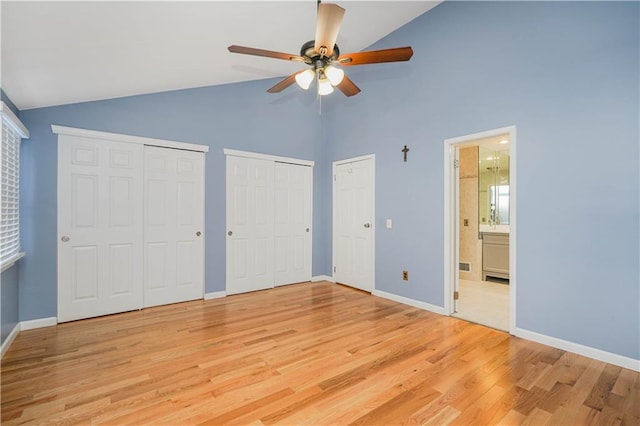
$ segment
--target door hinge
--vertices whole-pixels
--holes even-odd
[[[454,167],[454,168],[458,168],[460,167],[460,163],[459,160],[455,159],[453,163]]]
[[[336,268],[334,265],[333,272],[335,273],[336,272]]]
[[[334,174],[333,178],[334,176],[334,183],[336,180],[336,175]]]
[[[459,293],[458,291],[454,291],[454,300],[458,300],[459,298]]]

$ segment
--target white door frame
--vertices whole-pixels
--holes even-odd
[[[375,154],[371,154],[332,162],[332,180],[336,173],[336,167],[345,164],[368,160],[372,160],[372,191],[371,210],[370,214],[372,227],[371,244],[371,291],[372,295],[376,291],[375,278],[375,236],[376,232],[375,207]],[[336,213],[336,194],[332,188],[332,282],[336,282],[333,276],[333,272],[336,262],[336,230],[334,225]],[[332,187],[334,186],[332,181]]]
[[[448,139],[444,141],[444,274],[444,310],[447,315],[451,315],[454,311],[453,294],[455,281],[458,271],[458,226],[456,200],[457,195],[455,178],[456,174],[454,164],[456,147],[463,147],[467,145],[473,145],[475,140],[509,133],[509,141],[510,169],[509,173],[510,185],[510,207],[509,262],[510,273],[509,286],[510,299],[509,304],[509,334],[515,334],[516,328],[516,292],[517,288],[516,257],[517,226],[516,217],[516,175],[517,162],[516,157],[516,125],[510,126],[473,134]]]

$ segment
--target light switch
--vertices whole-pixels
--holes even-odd
[[[390,219],[386,219],[386,228],[388,229],[392,229],[392,220]]]

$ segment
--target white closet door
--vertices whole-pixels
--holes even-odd
[[[142,170],[142,145],[82,138],[74,136],[60,136],[58,143],[58,321],[62,322],[142,308],[142,267],[142,191],[143,187]]]
[[[374,239],[374,208],[373,204],[374,188],[373,159],[366,159],[350,163],[334,165],[334,184],[333,188],[334,196],[333,216],[334,236],[334,281],[369,292],[373,291]]]
[[[227,242],[226,247],[226,282],[227,294],[234,294],[270,288],[274,287],[274,265],[273,246],[274,236],[273,213],[273,199],[274,165],[273,161],[231,156],[227,156],[226,183]]]
[[[312,179],[312,168],[308,166],[276,162],[275,167],[275,280],[276,286],[302,282],[311,280],[311,257]]]
[[[203,298],[204,256],[203,216],[204,206],[204,154],[200,152],[145,146],[144,150],[145,160],[144,235],[145,239],[144,258],[144,306],[147,307]]]

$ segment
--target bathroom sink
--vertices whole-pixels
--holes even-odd
[[[483,233],[506,233],[508,234],[510,232],[509,225],[493,225],[481,224],[479,228],[479,231]]]

